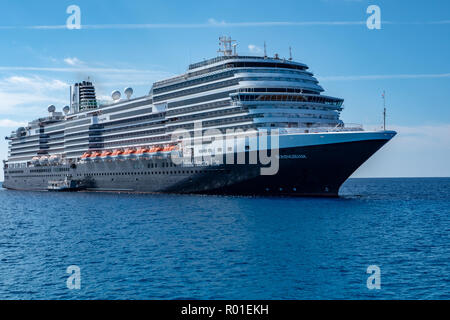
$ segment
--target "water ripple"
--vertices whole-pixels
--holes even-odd
[[[0,298],[5,299],[313,299],[450,299],[450,245],[450,179],[354,179],[347,182],[341,190],[342,197],[337,199],[239,197],[209,196],[109,194],[105,193],[60,193],[0,191]],[[368,290],[366,267],[374,264],[382,269],[382,290]],[[81,290],[68,290],[66,269],[70,264],[81,267]]]

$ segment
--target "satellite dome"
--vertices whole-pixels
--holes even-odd
[[[54,105],[49,105],[48,108],[48,112],[51,113],[55,112],[56,108]]]
[[[68,114],[70,110],[69,106],[65,106],[63,109],[64,114]]]
[[[113,91],[111,95],[113,100],[119,100],[121,96],[121,95],[120,91],[116,90],[114,91]]]
[[[25,128],[23,127],[19,127],[16,132],[18,136],[22,135],[23,132],[25,132]]]
[[[133,93],[133,89],[130,87],[128,87],[124,89],[124,92],[128,99],[130,99],[130,97],[131,97]]]

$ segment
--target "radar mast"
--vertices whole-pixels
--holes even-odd
[[[223,36],[221,37],[219,37],[219,46],[220,46],[218,51],[219,53],[223,53],[224,56],[237,56],[236,50],[236,46],[237,46],[236,40],[232,40],[231,37]],[[234,51],[233,53],[233,49],[234,47]]]

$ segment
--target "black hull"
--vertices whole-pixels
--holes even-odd
[[[14,174],[4,173],[8,177],[3,184],[4,188],[20,190],[47,190],[48,180],[54,180],[69,174],[75,179],[83,180],[87,191],[150,192],[211,194],[230,195],[273,195],[296,196],[317,196],[334,197],[338,196],[339,188],[352,173],[372,155],[386,143],[389,139],[367,140],[288,148],[280,149],[279,170],[275,175],[260,175],[260,165],[238,164],[226,164],[219,166],[205,166],[183,167],[171,165],[167,165],[168,159],[138,160],[129,160],[80,164],[73,168],[66,166],[53,166],[43,167],[25,168],[23,174]],[[36,174],[36,168],[46,168],[46,172]]]
[[[197,181],[198,185],[208,186],[198,193],[215,194],[244,195],[269,195],[292,196],[337,197],[340,187],[348,178],[354,172],[369,158],[387,142],[387,140],[371,140],[369,141],[362,141],[302,147],[293,148],[284,150],[279,154],[285,159],[280,159],[280,168],[276,175],[265,176],[259,174],[259,168],[251,168],[243,166],[235,168],[232,172],[232,176],[246,178],[240,181],[224,187],[214,188],[212,183],[202,179]],[[305,159],[289,159],[287,155],[306,155]]]

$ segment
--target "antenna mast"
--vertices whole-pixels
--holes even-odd
[[[292,51],[290,46],[289,49],[289,61],[292,61]]]
[[[266,43],[264,40],[264,58],[267,58],[267,50]]]
[[[232,56],[233,54],[232,46],[234,49],[234,55],[237,55],[236,50],[236,40],[232,40],[231,37],[221,36],[223,37],[219,37],[219,45],[220,47],[218,51],[219,53],[223,53],[224,56]]]
[[[383,89],[382,99],[383,97],[383,109],[384,107],[383,112],[383,129],[385,132],[386,128],[386,111],[385,96],[385,92]]]

